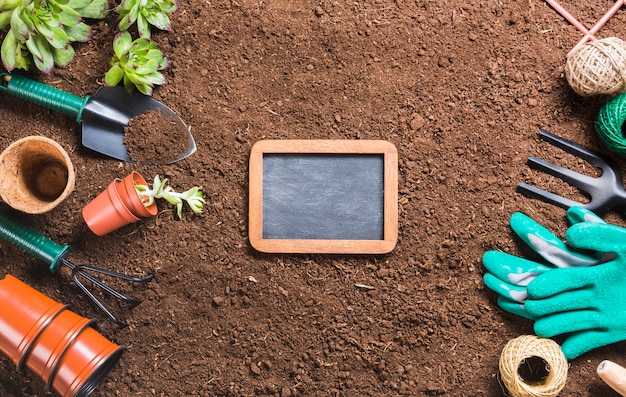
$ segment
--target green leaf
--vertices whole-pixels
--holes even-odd
[[[0,0],[0,10],[12,10],[16,8],[21,4],[21,0]]]
[[[79,6],[73,7],[83,18],[98,19],[103,19],[108,15],[109,11],[109,4],[107,0],[90,0],[87,6]],[[71,3],[78,0],[73,0],[69,2]]]
[[[118,36],[114,39],[113,46],[114,53],[120,58],[131,48],[133,42],[130,33],[125,31],[117,35]]]
[[[0,54],[4,66],[7,71],[10,71],[16,68],[17,53],[19,50],[18,43],[12,30],[9,30],[6,35],[2,43],[0,50]]]
[[[52,28],[38,19],[37,18],[34,22],[38,32],[45,38],[52,47],[60,49],[65,47],[69,44],[69,40],[67,35],[65,31],[62,27],[56,27]]]
[[[141,14],[137,17],[137,29],[140,37],[142,38],[149,39],[151,36],[150,26],[145,16]]]
[[[0,12],[0,29],[2,29],[8,26],[9,26],[13,10],[8,10]]]
[[[24,42],[29,38],[30,34],[30,30],[26,23],[21,17],[23,9],[19,9],[14,11],[10,19],[11,30],[15,36],[17,40]]]
[[[60,6],[61,11],[58,14],[61,23],[66,26],[73,26],[79,24],[82,20],[81,16],[77,11],[72,8],[68,6]]]
[[[18,69],[29,70],[31,62],[28,51],[22,43],[18,43],[16,54],[16,58],[15,67]]]
[[[72,46],[68,45],[66,49],[54,49],[53,52],[54,64],[61,66],[65,66],[71,62],[75,56],[75,52]]]
[[[171,26],[170,20],[166,13],[162,12],[156,12],[158,13],[148,14],[146,17],[148,22],[152,25],[161,30],[170,30]]]
[[[67,6],[75,10],[89,6],[92,2],[92,0],[69,0],[66,5]]]
[[[35,35],[31,35],[29,39],[25,41],[25,45],[32,55],[35,61],[44,62],[44,55],[43,53],[47,50],[48,44],[45,40],[37,39],[39,36]]]
[[[104,80],[106,85],[109,86],[117,86],[120,82],[124,76],[124,72],[122,68],[118,65],[114,65],[105,75],[105,79]]]
[[[89,41],[92,37],[92,32],[90,27],[84,23],[80,23],[73,26],[65,26],[65,32],[67,33],[68,37],[71,42],[77,41],[78,42],[85,42]]]
[[[36,48],[39,52],[40,57],[34,57],[33,59],[36,67],[41,71],[46,74],[50,74],[54,66],[54,58],[52,52],[52,50],[47,42],[39,35],[33,35],[28,41],[27,39],[26,45],[30,52],[34,55],[33,48]]]

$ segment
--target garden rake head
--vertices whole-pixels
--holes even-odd
[[[580,206],[589,210],[600,216],[604,215],[613,209],[626,206],[626,195],[619,166],[611,159],[584,147],[541,129],[539,135],[543,140],[571,154],[580,158],[601,169],[602,175],[598,177],[591,177],[556,165],[535,157],[529,157],[527,164],[532,168],[539,170],[560,179],[577,188],[590,197],[590,201],[586,203],[581,203],[524,183],[518,184],[518,191],[530,197],[567,209],[573,206]]]
[[[87,286],[84,281],[108,294],[132,308],[140,303],[140,299],[131,298],[118,291],[97,277],[98,274],[125,281],[143,283],[153,279],[153,274],[145,277],[135,277],[100,268],[87,265],[76,265],[68,260],[70,245],[60,245],[51,240],[25,225],[19,223],[12,219],[4,213],[0,212],[0,237],[1,237],[26,251],[48,265],[50,272],[55,273],[62,267],[68,268],[71,272],[71,277],[77,285],[106,315],[110,320],[123,327],[127,326],[126,322],[116,317],[106,306]]]

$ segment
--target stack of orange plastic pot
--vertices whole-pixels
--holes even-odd
[[[82,397],[90,395],[116,364],[123,353],[123,348],[104,337],[92,327],[93,321],[83,317],[69,310],[68,306],[57,302],[10,275],[6,275],[0,282],[0,351],[13,360],[19,371],[24,365],[41,377],[46,384],[64,397]],[[17,307],[21,311],[16,315]]]

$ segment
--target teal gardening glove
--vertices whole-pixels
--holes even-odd
[[[556,267],[562,268],[569,267],[588,267],[598,263],[601,255],[596,254],[588,255],[571,249],[551,232],[524,214],[517,212],[510,217],[510,225],[513,230],[523,241],[553,267],[547,266],[543,264],[515,256],[499,251],[487,251],[483,257],[483,263],[487,271],[484,277],[485,285],[499,295],[498,304],[502,309],[531,320],[535,320],[534,316],[526,311],[524,305],[528,297],[527,285],[540,274],[544,273]],[[581,207],[572,207],[567,213],[568,220],[573,224],[584,222],[605,223],[602,219],[593,213]]]
[[[572,359],[596,348],[621,341],[626,340],[626,228],[604,223],[601,218],[578,207],[571,207],[567,214],[572,225],[566,233],[566,240],[573,249],[593,251],[590,255],[570,249],[545,229],[523,215],[513,215],[511,225],[519,236],[545,259],[557,268],[494,251],[485,252],[483,262],[488,272],[485,276],[485,284],[500,295],[498,302],[503,309],[535,321],[534,328],[536,334],[543,337],[566,336],[561,349],[568,359]],[[524,229],[531,233],[523,233]]]
[[[595,223],[581,223],[571,226],[566,233],[566,239],[573,248],[609,253],[603,258],[603,263],[587,268],[571,268],[555,269],[537,276],[528,286],[528,298],[524,306],[526,311],[537,319],[534,325],[535,332],[538,336],[549,337],[566,334],[566,338],[562,345],[563,352],[568,359],[574,358],[599,347],[626,340],[626,229],[615,225]]]

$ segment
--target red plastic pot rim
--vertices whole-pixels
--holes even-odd
[[[57,302],[16,278],[7,274],[0,282],[0,299],[1,303],[0,320],[1,335],[0,340],[0,350],[8,356],[16,365],[19,371],[22,366],[24,357],[28,354],[33,342],[47,325],[61,312],[66,309],[67,305]],[[15,307],[21,310],[20,315],[16,315]]]
[[[73,397],[86,396],[97,387],[119,359],[123,351],[122,347],[110,341],[91,327],[87,327],[74,340],[58,363],[58,367],[51,381],[53,388],[63,396]]]
[[[136,222],[140,220],[140,218],[136,216],[124,205],[118,192],[116,186],[121,180],[117,178],[107,187],[107,191],[116,210],[120,215],[130,223]]]
[[[65,305],[58,303],[59,309],[51,315],[46,318],[42,317],[38,323],[42,325],[40,325],[32,338],[29,343],[23,343],[23,346],[19,347],[24,351],[18,350],[19,359],[16,364],[17,369],[21,370],[29,355],[36,341],[43,332],[52,321],[61,313],[70,307],[69,303]]]
[[[95,320],[90,320],[85,318],[84,321],[79,322],[75,328],[65,336],[66,343],[62,344],[64,345],[59,344],[59,346],[62,346],[51,366],[45,366],[49,371],[43,375],[47,375],[42,377],[46,383],[47,387],[51,386],[55,375],[58,369],[59,365],[63,358],[63,357],[79,335],[87,328],[92,326],[95,322]]]
[[[144,185],[148,186],[148,183],[142,175],[136,171],[132,171],[131,174],[127,175],[118,186],[118,192],[122,191],[120,194],[121,197],[124,192],[128,201],[126,204],[135,216],[146,218],[157,215],[158,209],[155,201],[150,206],[145,206],[135,188],[136,185]]]

